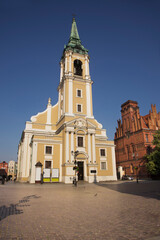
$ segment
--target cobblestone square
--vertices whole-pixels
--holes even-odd
[[[131,182],[108,182],[95,184],[81,183],[76,187],[59,183],[51,184],[36,184],[36,185],[8,182],[4,185],[0,185],[0,240],[11,239],[17,239],[21,240],[26,239],[38,239],[72,240],[89,239],[127,240],[160,239],[160,181],[141,181],[137,184],[135,181]]]

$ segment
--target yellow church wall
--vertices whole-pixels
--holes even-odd
[[[52,124],[56,124],[58,120],[58,104],[56,104],[53,108],[52,106],[51,115],[51,122]],[[53,125],[53,127],[54,127],[54,126]]]
[[[52,145],[54,146],[53,151],[53,168],[58,168],[59,170],[60,164],[59,166],[60,152],[60,146],[61,145],[57,144]]]
[[[90,106],[91,110],[91,115],[93,115],[93,108],[92,101],[91,102]],[[90,92],[91,100],[92,98],[92,85],[90,85]]]
[[[97,159],[99,159],[97,162],[99,162],[98,167],[98,175],[101,176],[109,176],[113,175],[113,171],[112,160],[112,154],[111,147],[106,147],[102,146],[104,147],[96,147],[96,153]],[[101,162],[102,162],[106,160],[100,160],[100,150],[102,148],[106,148],[107,150],[106,163],[107,161],[107,170],[101,170]]]
[[[94,119],[89,119],[89,122],[95,125],[97,128],[98,130],[98,124],[96,120]]]
[[[47,125],[43,124],[40,124],[32,123],[32,129],[45,129],[45,126]]]
[[[111,147],[108,147],[107,150],[107,159],[108,169],[107,174],[109,175],[113,175],[113,171],[112,158],[112,152]]]
[[[68,112],[69,111],[68,107],[68,103],[69,97],[68,99],[68,94],[65,94],[65,112]],[[66,81],[65,84],[65,92],[68,93],[69,91],[69,81]]]
[[[85,147],[87,155],[88,155],[88,135],[85,135]],[[88,158],[87,161],[88,163]]]
[[[34,135],[34,138],[32,139],[36,140],[34,139],[39,140],[45,140],[43,141],[50,140],[57,140],[61,141],[62,140],[61,133],[59,135],[51,136],[38,135]]]
[[[89,167],[87,165],[87,176],[91,175],[90,174]]]
[[[37,162],[39,162],[40,161],[43,165],[42,169],[43,168],[45,168],[45,163],[44,161],[46,160],[53,161],[53,168],[58,168],[59,170],[59,166],[60,152],[60,144],[50,144],[38,143],[37,156]],[[52,146],[53,148],[53,154],[45,154],[45,146]]]
[[[100,129],[96,129],[96,134],[101,135],[101,130]]]
[[[39,162],[40,161],[43,165],[43,169],[44,167],[44,153],[45,149],[44,148],[44,144],[38,143],[37,154],[37,162]]]
[[[77,135],[84,135],[86,133],[82,130],[78,130],[77,133]]]
[[[86,88],[84,83],[79,83],[78,81],[74,81],[73,84],[73,111],[74,113],[78,113],[77,110],[77,104],[82,104],[82,112],[78,114],[86,114],[86,101],[85,103],[86,95]],[[77,89],[83,90],[82,91],[82,97],[77,97]]]
[[[75,118],[68,116],[66,116],[62,118],[61,121],[60,120],[56,126],[58,130],[65,122],[68,122],[74,119],[75,119]]]
[[[77,146],[77,137],[75,133],[74,135],[74,150],[76,150]]]
[[[34,117],[36,117],[36,121],[33,123],[38,123],[45,124],[47,120],[47,111],[46,111],[42,113],[40,113],[36,116]]]

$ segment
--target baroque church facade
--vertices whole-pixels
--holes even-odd
[[[76,163],[78,167],[78,180],[83,180],[89,182],[113,180],[117,180],[116,174],[115,151],[115,146],[113,141],[108,141],[106,134],[106,130],[102,128],[101,124],[97,122],[93,115],[92,96],[92,86],[93,82],[91,79],[89,69],[89,59],[88,50],[82,44],[79,36],[75,19],[73,18],[70,37],[67,45],[65,46],[60,63],[60,80],[58,88],[58,101],[56,105],[52,106],[50,97],[46,110],[31,117],[30,121],[27,121],[18,148],[18,173],[17,177],[19,181],[34,183],[39,182],[43,173],[43,182],[57,182],[72,183],[75,172],[74,168]]]

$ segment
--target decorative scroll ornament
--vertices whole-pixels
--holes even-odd
[[[82,128],[80,127],[85,127],[86,125],[84,121],[80,120],[76,121],[75,124],[76,126]]]

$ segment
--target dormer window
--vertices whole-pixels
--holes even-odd
[[[80,76],[82,76],[82,62],[80,60],[76,59],[74,62],[74,74]]]

